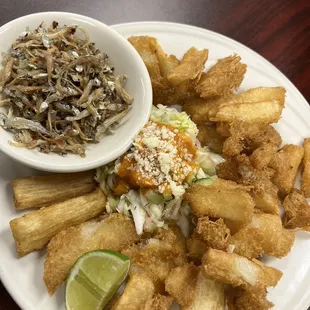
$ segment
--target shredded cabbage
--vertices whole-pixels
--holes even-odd
[[[150,120],[153,121],[159,122],[170,125],[180,130],[185,132],[191,137],[193,141],[196,141],[196,137],[198,133],[198,130],[196,124],[190,119],[189,115],[184,112],[180,112],[178,111],[174,108],[169,108],[160,104],[157,107],[153,106],[151,115]]]

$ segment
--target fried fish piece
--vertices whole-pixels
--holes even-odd
[[[269,166],[275,170],[275,174],[272,178],[273,183],[276,184],[279,189],[279,194],[283,197],[287,195],[290,192],[294,185],[298,169],[303,157],[304,153],[304,148],[299,146],[290,144],[286,144],[277,152],[270,162]]]
[[[193,47],[185,53],[183,57],[179,66],[170,71],[167,77],[170,83],[175,86],[185,81],[199,79],[204,68],[205,63],[208,57],[208,49],[204,49],[200,51]]]
[[[284,198],[283,206],[285,211],[285,215],[283,223],[284,227],[291,229],[310,231],[310,207],[305,197],[301,191],[295,188]]]
[[[198,133],[197,138],[200,142],[202,146],[208,146],[209,149],[213,152],[218,153],[222,153],[223,147],[223,143],[225,139],[224,137],[217,133],[216,128],[215,126],[207,125],[199,125],[198,128],[199,132]]]
[[[166,280],[166,289],[169,293],[172,296],[176,299],[177,303],[181,305],[183,310],[196,310],[209,309],[224,310],[225,306],[224,286],[206,278],[203,272],[197,267],[192,264],[186,264],[186,265],[173,269]]]
[[[255,208],[259,209],[264,212],[274,214],[279,214],[280,210],[280,202],[278,196],[278,189],[276,185],[271,182],[270,178],[273,174],[273,171],[266,167],[259,169],[253,167],[252,163],[249,157],[242,155],[241,156],[233,157],[228,158],[226,161],[218,165],[218,177],[234,181],[241,184],[247,184],[252,186],[250,193],[253,199],[255,204]]]
[[[138,309],[140,310],[170,310],[173,301],[173,297],[159,294],[155,294],[153,298],[147,302],[145,306],[141,308]]]
[[[210,220],[207,216],[198,218],[197,226],[196,226],[195,230],[197,234],[198,238],[199,238],[209,247],[217,249],[224,249],[227,247],[230,236],[230,231],[228,227],[224,223],[223,219],[219,219],[214,221]]]
[[[160,67],[159,62],[155,54],[150,45],[150,37],[146,36],[131,36],[128,40],[133,46],[137,51],[143,60],[146,66],[150,76],[153,88],[162,88],[163,78],[160,71]]]
[[[32,176],[23,178],[19,178],[12,181],[14,200],[16,209],[39,208],[44,207],[72,198],[85,195],[95,190],[97,186],[97,184],[94,179],[94,170],[84,172],[65,174],[56,174],[41,176]]]
[[[174,267],[184,265],[187,261],[185,244],[185,240],[181,240],[171,228],[166,229],[159,229],[152,238],[145,240],[138,244],[132,245],[121,252],[131,258],[131,263],[130,274],[139,273],[144,273],[152,279],[155,285],[156,289],[159,293],[164,293],[164,282],[170,272]]]
[[[264,143],[256,149],[253,152],[250,156],[250,160],[253,166],[258,169],[262,169],[266,168],[269,164],[271,160],[275,155],[278,150],[278,146],[274,143]]]
[[[282,87],[257,87],[259,88],[254,88],[238,95],[233,95],[229,97],[220,99],[217,104],[215,104],[214,108],[209,111],[209,116],[211,121],[220,122],[230,122],[241,121],[251,123],[266,124],[276,123],[280,117],[284,106],[285,96],[285,89]]]
[[[197,283],[199,271],[198,267],[192,264],[185,264],[185,265],[172,269],[167,278],[165,282],[165,286],[166,290],[172,297],[176,299],[176,301],[180,306],[184,307],[188,307],[192,304],[194,300],[195,290]]]
[[[267,294],[266,290],[262,289],[250,290],[245,290],[232,288],[228,290],[227,299],[228,310],[268,310],[272,308],[274,304],[267,300]]]
[[[155,287],[151,279],[147,275],[143,274],[133,274],[126,285],[125,289],[122,295],[117,299],[115,303],[110,310],[121,310],[125,309],[132,310],[136,310],[147,309],[143,307],[145,307],[148,301],[150,301],[155,293]]]
[[[149,42],[149,45],[152,51],[156,56],[159,64],[161,75],[166,79],[170,71],[174,69],[180,65],[180,62],[175,55],[167,55],[163,50],[157,39],[153,37],[147,37]]]
[[[241,63],[241,57],[235,54],[218,60],[216,64],[212,67],[200,81],[196,88],[197,93],[199,93],[201,97],[208,99],[213,98],[230,95],[231,93],[239,88],[242,82],[247,69],[247,65]]]
[[[202,268],[208,278],[217,281],[221,283],[228,284],[234,287],[240,287],[245,289],[258,288],[265,289],[270,286],[275,286],[282,277],[282,272],[272,267],[268,267],[256,260],[250,260],[234,253],[228,253],[220,250],[212,249],[208,249],[202,260]]]
[[[263,212],[278,215],[280,214],[280,201],[278,197],[278,189],[276,185],[272,183],[270,179],[266,178],[256,178],[253,183],[253,188],[250,193],[255,203],[255,208],[260,210]]]
[[[304,157],[303,164],[304,168],[302,178],[302,190],[307,198],[310,198],[310,138],[306,138],[305,140],[304,138]]]
[[[188,253],[188,256],[192,262],[193,261],[195,264],[199,265],[201,264],[201,260],[208,247],[199,237],[196,232],[194,232],[191,237],[187,239],[186,244],[187,249]]]
[[[253,123],[241,122],[237,121],[230,124],[229,126],[225,128],[227,130],[228,138],[224,141],[223,148],[223,154],[227,156],[234,156],[238,155],[242,152],[247,152],[245,153],[250,154],[257,149],[266,145],[273,145],[277,147],[277,148],[281,145],[282,141],[280,134],[270,125],[258,124]],[[221,129],[221,127],[217,126],[218,133]],[[264,156],[267,154],[263,154]]]
[[[262,213],[255,213],[252,218],[252,222],[232,236],[228,242],[229,244],[234,246],[234,253],[244,256],[251,259],[261,256],[265,254],[279,258],[286,256],[290,251],[295,239],[295,236],[293,232],[283,228],[281,219],[278,215],[274,215]]]
[[[104,212],[107,199],[99,187],[93,192],[86,195],[74,198],[46,207],[31,212],[19,218],[10,221],[10,225],[16,245],[18,255],[23,256],[35,250],[42,249],[51,239],[54,236],[64,229],[77,225],[100,215]]]
[[[254,201],[247,191],[247,188],[241,185],[236,184],[236,183],[223,180],[220,180],[211,185],[207,186],[196,184],[192,184],[189,191],[185,194],[185,198],[190,204],[195,215],[199,217],[204,216],[208,216],[216,218],[222,218],[235,224],[235,226],[240,228],[250,222],[254,211]]]
[[[139,237],[136,233],[134,222],[127,217],[120,214],[113,214],[98,220],[89,221],[74,227],[63,230],[60,233],[53,237],[47,247],[47,252],[44,267],[44,281],[50,295],[54,294],[58,286],[62,284],[65,280],[69,273],[70,269],[78,258],[84,254],[90,251],[102,249],[109,249],[119,251],[129,246],[135,242],[139,241]]]
[[[184,110],[187,114],[191,116],[191,118],[196,124],[201,125],[206,124],[204,123],[210,122],[209,112],[213,107],[213,106],[212,102],[206,100],[201,98],[196,98],[196,97],[186,101],[183,106]]]

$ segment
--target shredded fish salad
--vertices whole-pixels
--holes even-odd
[[[127,113],[134,99],[125,91],[126,76],[122,74],[115,76],[113,67],[110,62],[108,55],[96,48],[95,44],[90,42],[86,30],[76,25],[59,27],[57,22],[53,22],[51,26],[46,28],[43,23],[33,31],[28,29],[20,35],[12,45],[9,53],[3,53],[2,58],[3,69],[0,73],[0,106],[7,108],[7,113],[0,112],[0,125],[5,129],[13,132],[15,141],[12,145],[32,149],[36,148],[45,153],[53,152],[61,154],[74,153],[85,157],[85,150],[89,142],[98,143],[102,134],[106,132],[113,133],[115,127]]]
[[[106,208],[109,213],[117,212],[122,213],[133,218],[138,235],[144,232],[150,232],[159,227],[164,227],[169,220],[175,220],[179,224],[185,235],[188,235],[189,223],[191,216],[189,207],[183,199],[183,195],[191,183],[212,184],[216,178],[216,166],[223,161],[222,157],[211,152],[206,148],[201,148],[197,138],[198,131],[196,126],[185,112],[179,112],[175,109],[159,105],[153,107],[150,120],[135,137],[132,148],[120,158],[114,162],[97,169],[96,179],[107,196],[107,203]]]

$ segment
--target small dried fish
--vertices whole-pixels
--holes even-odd
[[[53,22],[51,27],[46,28],[43,23],[37,28],[32,31],[28,29],[17,38],[9,52],[3,55],[3,69],[0,74],[0,93],[1,97],[0,106],[9,108],[7,115],[0,113],[0,126],[14,133],[15,146],[31,148],[37,148],[44,153],[53,152],[63,155],[69,152],[84,156],[87,143],[100,141],[101,134],[105,132],[112,132],[116,124],[120,122],[127,113],[133,100],[124,88],[126,80],[126,76],[122,74],[116,77],[108,56],[96,48],[94,43],[90,43],[87,32],[82,28],[76,25],[60,27],[57,22]],[[82,36],[78,36],[79,31]]]

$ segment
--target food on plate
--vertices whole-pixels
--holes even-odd
[[[225,138],[218,133],[215,126],[207,125],[201,125],[197,127],[199,131],[197,137],[197,138],[203,147],[206,146],[213,152],[222,154],[223,149],[223,143],[225,139]]]
[[[209,112],[210,110],[213,106],[212,102],[202,98],[193,98],[191,99],[186,101],[183,106],[185,112],[190,115],[192,120],[198,125],[203,125],[208,122],[210,122]]]
[[[216,64],[203,76],[196,87],[196,91],[200,94],[200,96],[206,99],[211,99],[231,95],[233,91],[237,90],[240,86],[242,82],[247,69],[247,65],[240,63],[241,57],[235,54],[218,60]]]
[[[185,112],[179,112],[175,109],[160,106],[153,108],[149,122],[141,130],[135,138],[132,148],[118,160],[111,164],[98,169],[96,178],[101,187],[108,197],[108,203],[107,208],[108,212],[119,212],[133,217],[138,234],[145,232],[150,232],[159,227],[165,227],[167,222],[172,220],[182,222],[182,231],[188,235],[188,206],[183,195],[192,182],[213,183],[212,177],[215,173],[216,165],[223,160],[220,156],[196,145],[197,128]]]
[[[186,199],[189,203],[195,215],[200,216],[208,216],[218,218],[222,218],[234,224],[234,228],[238,229],[250,222],[254,211],[254,202],[246,187],[229,181],[222,180],[218,185],[216,181],[213,185],[206,186],[199,184],[192,184],[189,191],[185,195]]]
[[[283,228],[280,216],[264,213],[254,213],[251,223],[250,223],[239,231],[228,240],[229,245],[232,245],[234,249],[234,253],[241,255],[250,259],[256,258],[266,254],[274,257],[281,258],[285,256],[289,253],[294,242],[295,236],[293,232]]]
[[[162,83],[163,79],[160,69],[159,62],[156,55],[154,50],[151,48],[150,44],[150,40],[155,40],[157,39],[147,36],[133,36],[128,39],[128,40],[134,47],[140,55],[144,62],[148,70],[151,80],[153,89],[160,88],[162,87]]]
[[[199,236],[195,232],[187,239],[186,244],[188,254],[187,252],[187,254],[191,261],[198,265],[201,263],[201,260],[208,247],[200,238],[199,240]]]
[[[226,249],[230,236],[230,232],[229,228],[225,225],[224,220],[221,218],[212,222],[207,216],[198,218],[197,224],[195,230],[197,237],[205,243],[209,247],[217,249]]]
[[[283,197],[289,193],[293,187],[296,179],[298,169],[304,155],[304,151],[303,147],[290,144],[287,144],[282,147],[272,159],[270,163],[270,167],[274,169],[275,173],[272,179],[273,183],[279,188],[279,194]]]
[[[193,47],[184,54],[181,61],[179,65],[170,71],[167,76],[168,81],[173,85],[178,85],[184,82],[199,79],[203,70],[208,57],[208,50],[204,49],[200,51]]]
[[[256,87],[248,90],[242,93],[221,98],[214,102],[214,107],[209,112],[210,120],[217,122],[221,121],[228,122],[240,121],[247,122],[252,122],[258,124],[270,124],[278,121],[281,115],[285,100],[285,89],[282,87]]]
[[[96,189],[97,185],[94,179],[94,171],[88,171],[72,174],[57,174],[41,176],[33,176],[21,178],[18,178],[12,181],[13,190],[15,207],[19,210],[20,209],[39,208],[48,206],[72,198],[85,195],[92,192]]]
[[[253,166],[251,158],[244,155],[240,155],[238,156],[230,157],[224,162],[219,165],[217,173],[218,177],[234,181],[241,184],[251,186],[250,194],[254,200],[255,208],[259,209],[264,212],[274,214],[279,214],[280,210],[280,202],[278,196],[278,187],[269,179],[274,175],[274,171],[267,167],[259,169]]]
[[[11,221],[10,225],[15,242],[18,255],[23,256],[35,250],[42,249],[52,238],[54,236],[68,227],[80,224],[101,214],[105,211],[106,198],[100,188],[96,188],[98,189],[89,194],[64,201],[31,212]]]
[[[44,267],[44,282],[50,295],[54,294],[58,286],[62,284],[66,279],[71,268],[77,259],[86,253],[95,250],[105,249],[119,251],[139,240],[139,236],[136,234],[133,221],[127,217],[119,214],[114,214],[99,219],[86,222],[74,227],[63,230],[55,236],[51,240],[47,247],[47,252]]]
[[[148,301],[152,299],[152,298],[155,293],[155,287],[151,279],[147,275],[143,274],[137,274],[132,275],[127,283],[124,291],[121,296],[120,296],[112,307],[112,310],[118,310],[127,309],[136,310],[143,309]]]
[[[285,211],[285,214],[283,222],[284,227],[288,229],[292,229],[310,231],[310,206],[307,201],[307,200],[301,191],[295,188],[285,198],[283,203],[283,207]]]
[[[303,164],[304,168],[302,178],[302,189],[304,193],[307,198],[310,198],[310,138],[306,138],[304,141],[304,159]]]
[[[154,283],[157,291],[160,293],[165,293],[164,283],[169,273],[174,267],[181,266],[187,262],[186,251],[185,238],[180,238],[180,234],[173,229],[170,228],[166,229],[160,229],[152,236],[148,239],[142,240],[139,244],[135,244],[123,250],[122,253],[129,257],[131,260],[131,264],[130,275],[137,273],[144,273],[150,277]]]
[[[151,78],[153,90],[153,107],[149,120],[135,137],[131,148],[115,161],[97,169],[95,179],[102,189],[89,194],[95,184],[91,179],[93,172],[74,174],[62,180],[60,175],[45,177],[25,178],[13,182],[17,208],[40,207],[57,202],[56,206],[63,206],[58,222],[65,213],[68,226],[59,229],[48,245],[44,269],[44,281],[50,295],[54,294],[58,286],[65,281],[72,267],[89,255],[90,251],[108,249],[118,251],[130,259],[129,279],[122,294],[118,293],[109,303],[112,309],[169,310],[174,299],[185,310],[217,309],[224,310],[226,301],[230,310],[269,309],[273,306],[267,299],[267,288],[275,286],[282,277],[282,271],[269,267],[256,259],[266,254],[280,259],[289,254],[295,239],[294,231],[303,230],[310,231],[310,208],[303,193],[293,187],[298,169],[303,157],[303,147],[288,144],[279,150],[283,138],[272,125],[280,119],[285,99],[285,89],[281,87],[258,87],[235,94],[244,77],[246,66],[237,54],[219,60],[209,71],[204,72],[204,66],[208,56],[208,50],[189,49],[180,60],[173,55],[166,54],[156,38],[145,36],[135,36],[128,39],[144,60]],[[82,219],[71,227],[75,215],[67,212],[67,205],[74,199],[78,200],[99,192],[102,197],[98,203],[102,210],[91,217],[101,216],[92,220]],[[305,139],[303,190],[307,196],[308,172],[308,139]],[[85,278],[82,272],[74,274],[74,266],[67,283],[75,283],[74,275],[83,285]],[[34,212],[12,223],[18,223],[45,212],[55,205]],[[47,213],[44,229],[50,233],[52,223]],[[27,240],[23,240],[27,251],[37,227]],[[90,215],[83,204],[79,203],[79,212]],[[99,300],[106,295],[96,287],[95,291]],[[283,222],[280,216],[283,201],[285,212]],[[39,247],[45,246],[49,239],[43,240]],[[172,104],[179,104],[178,108],[166,107]],[[21,236],[26,236],[25,231],[18,230]],[[38,185],[37,197],[33,196]]]
[[[225,309],[225,303],[224,286],[216,282],[206,278],[200,268],[191,264],[187,264],[180,267],[177,267],[170,272],[168,277],[166,280],[166,289],[169,294],[176,299],[177,303],[184,309],[189,310],[212,309]]]
[[[85,156],[85,150],[89,142],[99,143],[102,133],[113,132],[115,125],[122,120],[129,110],[133,100],[125,90],[126,77],[123,73],[115,76],[114,69],[107,55],[90,42],[87,32],[81,27],[75,25],[59,27],[57,22],[53,22],[51,26],[46,28],[43,22],[34,30],[27,29],[13,42],[11,50],[3,56],[4,69],[1,71],[0,90],[8,112],[0,114],[0,125],[5,129],[14,133],[14,142],[10,142],[11,145],[32,149],[36,148],[43,153],[53,153],[64,154],[71,153]]]
[[[178,304],[183,307],[189,307],[193,303],[195,290],[196,285],[199,271],[199,268],[192,264],[187,264],[182,266],[172,269],[167,278],[165,284],[166,291],[175,298]]]
[[[245,290],[239,289],[233,288],[235,289],[230,289],[227,295],[227,303],[229,310],[267,310],[273,308],[274,304],[267,300],[267,294],[266,290],[262,289],[250,290]]]
[[[202,267],[205,274],[208,278],[218,282],[228,284],[234,287],[240,287],[246,289],[265,288],[276,285],[282,276],[282,272],[274,268],[265,266],[260,262],[256,260],[250,260],[244,257],[234,253],[228,253],[220,250],[212,249],[208,249],[202,260]]]
[[[98,251],[92,251],[81,256],[75,263],[71,270],[67,280],[65,293],[66,301],[66,310],[82,309],[85,310],[102,309],[106,306],[126,278],[129,270],[130,262],[129,258],[117,252],[109,250],[102,250]]]
[[[255,208],[256,208],[266,213],[274,214],[279,215],[280,213],[280,201],[278,197],[278,189],[276,185],[272,183],[271,179],[265,178],[257,178],[257,179],[253,181],[253,188],[250,193],[255,203]]]
[[[173,300],[174,299],[170,296],[158,294],[155,294],[153,298],[146,303],[146,304],[142,310],[147,310],[151,309],[156,310],[170,310]]]

